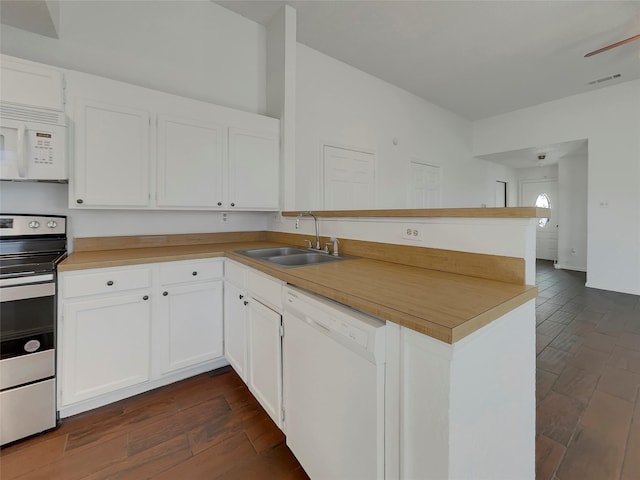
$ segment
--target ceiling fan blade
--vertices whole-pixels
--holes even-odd
[[[640,34],[633,36],[624,40],[609,45],[588,53],[584,55],[585,58],[604,52],[622,45],[624,45],[640,39]]]

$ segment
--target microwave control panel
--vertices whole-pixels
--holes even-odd
[[[33,161],[35,164],[48,165],[52,165],[54,162],[54,155],[55,135],[50,132],[38,131],[29,131],[29,141],[30,147],[29,151]]]

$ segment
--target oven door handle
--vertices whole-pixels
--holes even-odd
[[[8,278],[0,279],[0,287],[6,287],[24,285],[46,282],[52,282],[54,278],[54,274],[42,274],[40,275],[27,275],[19,277],[12,277]]]
[[[44,283],[3,287],[0,291],[0,302],[2,303],[33,298],[52,296],[55,294],[55,283],[51,282],[47,283]]]

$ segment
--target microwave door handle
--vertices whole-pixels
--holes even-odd
[[[27,174],[27,168],[28,166],[26,154],[24,147],[24,143],[26,130],[26,124],[20,124],[17,131],[17,140],[16,153],[17,161],[18,177],[25,178]]]

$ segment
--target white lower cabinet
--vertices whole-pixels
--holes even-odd
[[[387,324],[386,407],[385,423],[386,478],[417,479],[535,479],[535,301],[530,301],[453,344],[448,344],[394,323]]]
[[[58,407],[62,418],[225,365],[223,354],[223,259],[170,262],[129,267],[105,268],[60,273],[58,279],[59,290],[58,341]]]
[[[282,339],[281,335],[282,315],[282,287],[284,282],[227,259],[225,266],[225,356],[234,369],[247,385],[249,389],[279,428],[283,429],[282,410]]]
[[[281,314],[265,306],[255,299],[251,298],[249,302],[248,343],[248,378],[247,383],[248,387],[275,423],[282,429],[282,357],[281,328],[282,318]]]
[[[148,381],[150,377],[150,344],[151,304],[148,293],[143,292],[135,294],[124,294],[64,304],[61,338],[62,345],[60,349],[62,362],[60,368],[61,399],[63,404],[70,404],[126,387]]]
[[[222,280],[185,285],[175,285],[163,286],[162,294],[159,299],[160,309],[156,318],[157,326],[161,373],[166,374],[223,356],[222,319],[222,300],[223,284]]]
[[[225,282],[224,307],[225,311],[224,318],[225,324],[224,333],[225,355],[230,364],[245,383],[247,382],[247,328],[248,302],[245,291],[239,288],[230,282]]]

